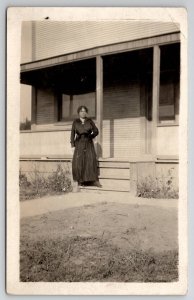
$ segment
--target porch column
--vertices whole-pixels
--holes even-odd
[[[102,148],[102,143],[103,119],[103,60],[101,56],[97,56],[96,59],[96,107],[97,111],[96,114],[97,124],[99,131],[99,133],[97,137],[97,153],[98,157],[103,157]]]
[[[155,156],[157,151],[157,126],[159,114],[159,108],[158,110],[159,104],[159,99],[160,79],[160,47],[157,45],[156,44],[153,48],[153,76],[152,95],[152,155]]]
[[[36,120],[37,108],[36,89],[33,85],[32,87],[31,96],[31,130],[35,130],[36,128]]]

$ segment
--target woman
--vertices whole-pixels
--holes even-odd
[[[86,106],[80,106],[77,110],[79,117],[73,121],[71,133],[71,144],[72,148],[76,147],[75,148],[73,156],[72,166],[73,180],[78,182],[79,185],[84,185],[93,183],[98,186],[100,186],[98,179],[98,175],[97,162],[96,155],[94,147],[93,140],[98,134],[98,129],[90,118],[87,117],[88,110]]]

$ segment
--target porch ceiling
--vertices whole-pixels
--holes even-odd
[[[68,94],[79,94],[87,92],[94,91],[96,86],[96,69],[95,58],[86,60],[50,67],[21,73],[20,79],[21,83],[34,86],[40,88],[48,88],[54,90],[58,92],[62,92]]]

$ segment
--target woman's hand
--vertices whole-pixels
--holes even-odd
[[[90,132],[88,136],[90,140],[91,138],[91,141],[94,137],[93,132],[94,131]]]

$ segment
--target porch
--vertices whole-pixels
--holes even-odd
[[[89,113],[98,126],[100,133],[95,142],[96,151],[98,156],[100,176],[102,183],[107,189],[128,191],[133,189],[133,184],[137,179],[137,173],[146,175],[155,175],[157,170],[172,167],[175,172],[176,182],[178,177],[178,127],[179,105],[180,61],[180,51],[179,34],[172,34],[154,38],[104,47],[64,56],[26,64],[21,66],[21,83],[31,87],[32,101],[32,118],[31,131],[21,131],[21,162],[28,160],[29,164],[34,158],[41,162],[48,162],[60,160],[71,162],[70,133],[72,121],[76,116],[77,107],[81,104],[89,107]]]

